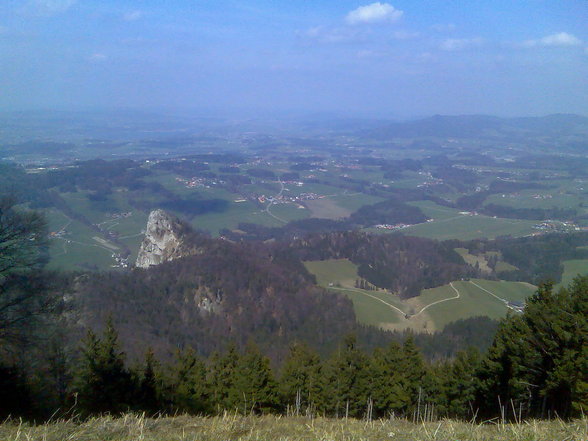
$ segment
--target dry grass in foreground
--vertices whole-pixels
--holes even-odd
[[[536,441],[588,441],[588,418],[572,422],[552,421],[535,421],[519,424],[489,424],[479,425],[447,420],[431,423],[415,424],[401,420],[382,420],[368,423],[360,420],[291,418],[270,416],[260,417],[245,417],[227,414],[221,417],[210,418],[182,416],[151,419],[131,414],[118,418],[104,417],[91,419],[84,422],[57,421],[35,427],[13,420],[0,425],[0,441],[27,441],[32,440],[55,441],[189,441],[227,441],[240,440],[303,441],[368,440],[427,441]]]

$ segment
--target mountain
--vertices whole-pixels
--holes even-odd
[[[502,136],[518,134],[522,131],[537,135],[559,135],[588,134],[588,118],[583,116],[568,114],[556,114],[540,117],[512,118],[502,118],[493,116],[477,115],[467,115],[451,116],[437,115],[419,120],[384,124],[375,129],[361,132],[361,136],[378,139],[399,138],[435,137],[448,138],[467,138],[491,136]]]

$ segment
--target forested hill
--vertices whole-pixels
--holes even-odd
[[[220,240],[210,240],[203,254],[190,256],[143,270],[138,269],[125,273],[110,272],[85,276],[79,279],[76,288],[78,305],[83,312],[85,325],[99,329],[110,315],[119,328],[127,351],[135,355],[142,354],[149,345],[160,355],[169,356],[178,348],[191,346],[203,355],[223,347],[230,339],[243,346],[248,340],[256,341],[273,358],[279,358],[293,340],[311,341],[319,349],[331,349],[341,336],[355,329],[355,317],[351,301],[343,296],[329,293],[313,285],[310,277],[300,262],[269,253],[268,248],[258,244],[233,244]]]
[[[347,258],[358,265],[358,274],[376,286],[388,289],[404,298],[418,296],[423,289],[439,286],[464,277],[472,277],[477,275],[476,269],[468,264],[456,253],[452,244],[448,242],[440,242],[428,239],[396,235],[372,235],[355,231],[311,235],[291,242],[290,247],[295,250],[301,260],[318,260]]]

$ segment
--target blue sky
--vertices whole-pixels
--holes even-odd
[[[375,2],[338,0],[258,1],[137,0],[2,0],[0,7],[0,110],[29,109],[125,108],[179,110],[243,114],[290,112],[391,117],[406,117],[436,114],[540,115],[559,112],[588,114],[588,2],[584,0],[436,0]]]

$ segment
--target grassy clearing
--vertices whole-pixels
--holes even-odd
[[[582,203],[582,199],[577,196],[572,194],[568,194],[558,190],[554,190],[549,192],[538,190],[524,190],[518,193],[502,195],[503,194],[495,194],[490,196],[486,199],[485,204],[494,204],[516,208],[530,209],[533,208],[546,209],[557,208],[568,209],[573,207],[577,207]]]
[[[347,259],[328,259],[330,260],[316,261],[308,261],[304,263],[307,270],[316,276],[317,283],[322,286],[327,286],[331,283],[335,285],[339,284],[344,287],[353,287],[355,282],[359,277],[357,273],[358,269],[356,265]]]
[[[351,211],[340,206],[335,203],[332,199],[325,197],[326,198],[305,201],[305,205],[310,211],[312,217],[318,218],[331,219],[336,220],[341,218],[348,217],[351,213]]]
[[[441,329],[450,322],[460,319],[478,316],[487,316],[494,319],[504,318],[509,310],[504,302],[480,288],[481,287],[501,298],[511,301],[520,301],[533,293],[536,289],[531,285],[517,282],[493,281],[474,279],[474,283],[463,281],[453,283],[460,294],[460,298],[458,299],[437,304],[427,309],[431,322],[431,327]],[[456,294],[448,285],[423,291],[422,295],[414,299],[423,305],[439,299],[452,297]]]
[[[339,419],[265,416],[261,417],[245,417],[226,414],[219,417],[194,417],[184,416],[150,419],[135,415],[128,415],[118,418],[108,417],[94,418],[84,422],[58,421],[42,425],[32,426],[14,421],[0,425],[0,439],[7,441],[36,440],[53,441],[71,440],[98,441],[108,440],[113,441],[227,441],[373,441],[389,440],[400,441],[551,441],[559,440],[584,441],[588,438],[588,422],[586,418],[570,422],[554,421],[531,421],[518,424],[476,424],[448,420],[426,423],[413,423],[403,420],[393,419],[368,422],[354,419]]]
[[[458,239],[467,240],[481,238],[493,239],[499,236],[510,235],[514,237],[518,237],[527,235],[535,231],[532,227],[537,221],[497,218],[483,216],[456,215],[458,216],[441,219],[437,219],[431,222],[416,225],[402,230],[404,234],[441,240],[452,239]]]
[[[588,275],[588,259],[579,259],[577,260],[569,260],[563,262],[564,270],[561,283],[558,284],[558,287],[565,287],[569,285],[576,276],[581,275]]]
[[[355,281],[359,278],[356,265],[346,259],[330,259],[332,260],[304,262],[307,270],[316,276],[318,284],[348,296],[352,300],[358,322],[392,330],[412,329],[417,332],[431,332],[442,329],[447,324],[460,319],[478,316],[487,316],[494,319],[505,317],[509,310],[505,302],[522,302],[536,291],[536,287],[530,284],[521,282],[495,281],[479,279],[452,282],[455,289],[448,285],[423,290],[419,296],[401,301],[397,296],[384,291],[368,291],[355,288]],[[456,298],[456,288],[461,296]]]

